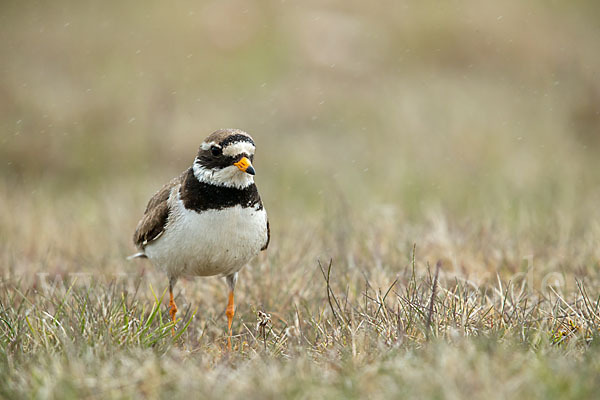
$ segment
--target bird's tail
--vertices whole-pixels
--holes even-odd
[[[147,255],[142,251],[143,252],[139,252],[127,257],[126,259],[129,261],[134,259],[137,258],[147,258]]]

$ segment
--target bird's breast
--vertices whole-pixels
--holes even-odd
[[[172,275],[190,275],[205,276],[222,274],[226,275],[238,271],[255,256],[259,253],[267,238],[267,216],[263,207],[258,204],[252,207],[237,206],[220,209],[205,210],[200,212],[186,209],[179,200],[177,207],[172,210],[163,236],[146,249],[146,254],[161,267],[167,268]]]

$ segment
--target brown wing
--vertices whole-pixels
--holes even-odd
[[[265,244],[261,249],[261,251],[263,251],[267,249],[270,241],[270,228],[268,218],[267,220],[267,240]]]
[[[134,244],[141,250],[150,242],[158,238],[163,232],[167,222],[169,213],[169,209],[168,200],[172,189],[182,183],[187,171],[181,175],[162,187],[149,201],[145,211],[144,215],[138,224],[133,237]]]

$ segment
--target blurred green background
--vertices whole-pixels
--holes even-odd
[[[0,154],[3,197],[40,195],[56,211],[65,195],[83,194],[91,204],[99,192],[109,196],[117,207],[125,206],[124,232],[132,231],[149,195],[190,164],[202,139],[217,128],[232,127],[247,130],[257,141],[257,182],[269,210],[279,226],[310,216],[344,216],[376,209],[404,220],[420,220],[433,209],[457,218],[499,217],[506,221],[521,220],[524,212],[541,229],[560,212],[585,225],[600,202],[600,4],[596,1],[450,1],[446,2],[280,1],[227,0],[223,1],[131,2],[105,1],[3,2],[0,8]]]
[[[1,1],[0,6],[0,332],[0,397],[175,397],[197,392],[209,397],[284,398],[412,397],[417,398],[585,398],[598,391],[598,319],[596,303],[600,277],[600,0],[408,1],[307,0],[131,1]],[[227,289],[213,279],[181,280],[175,290],[185,335],[173,342],[165,336],[166,301],[151,324],[167,284],[165,275],[145,261],[125,261],[135,250],[130,238],[149,198],[161,185],[190,166],[201,140],[219,127],[248,130],[257,143],[256,180],[270,218],[271,245],[241,272],[236,291],[235,353],[224,353]],[[262,342],[253,334],[258,310],[269,312],[282,341]],[[343,302],[344,326],[328,310],[330,292]],[[317,264],[332,265],[329,290]],[[436,261],[441,260],[439,285],[431,282]]]

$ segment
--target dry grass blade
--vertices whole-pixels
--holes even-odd
[[[436,264],[436,269],[432,287],[431,291],[431,295],[429,303],[429,308],[427,317],[426,328],[426,332],[430,333],[432,317],[434,312],[434,303],[437,289],[439,273],[442,265],[441,260],[438,260]]]
[[[341,313],[341,308],[333,291],[330,284],[332,264],[332,259],[330,259],[326,273],[319,259],[318,264],[321,271],[326,284],[327,297],[330,308],[334,317],[338,322],[340,326],[347,326],[346,319],[341,315],[337,313],[333,305],[332,299]]]

